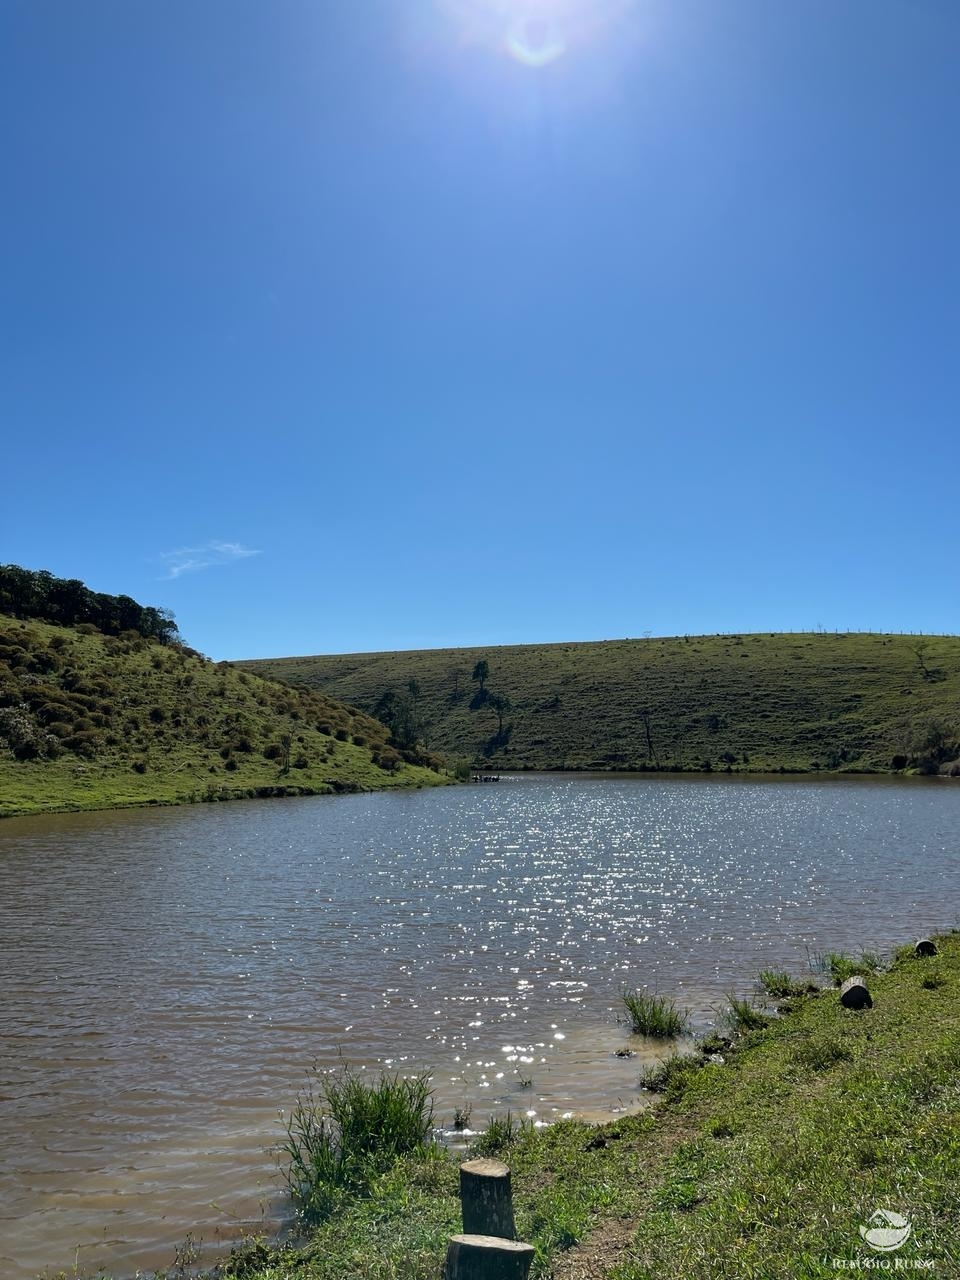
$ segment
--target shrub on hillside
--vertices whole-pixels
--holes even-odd
[[[47,649],[42,649],[34,652],[31,661],[28,665],[28,669],[42,674],[58,671],[62,665],[62,660],[58,654]]]
[[[372,762],[379,768],[387,772],[394,772],[400,767],[401,761],[401,757],[396,751],[391,748],[385,748],[372,754]]]

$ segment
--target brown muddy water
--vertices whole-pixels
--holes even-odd
[[[640,1098],[637,1057],[616,1057],[629,1038],[617,1019],[619,988],[625,983],[676,996],[702,1028],[714,1022],[728,992],[747,994],[763,966],[804,971],[811,955],[833,949],[885,949],[958,919],[960,787],[948,784],[530,776],[483,787],[12,820],[0,824],[0,1270],[6,1280],[103,1265],[119,1275],[170,1265],[188,1233],[216,1250],[249,1228],[277,1229],[288,1215],[274,1149],[310,1063],[433,1072],[439,1118],[449,1125],[457,1107],[472,1107],[472,1128],[508,1108],[546,1123],[566,1114],[608,1115]]]

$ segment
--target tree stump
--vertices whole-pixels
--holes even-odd
[[[516,1230],[512,1202],[511,1176],[509,1167],[497,1160],[481,1158],[468,1161],[460,1165],[460,1193],[464,1233],[470,1235],[516,1240]]]
[[[915,955],[918,957],[931,957],[938,955],[938,950],[933,941],[927,938],[922,938],[917,941],[915,948]]]
[[[443,1275],[444,1280],[527,1280],[535,1250],[532,1245],[489,1235],[465,1233],[452,1237],[449,1243]]]
[[[864,978],[859,975],[853,975],[844,982],[840,989],[840,1001],[844,1007],[857,1010],[872,1007],[872,1000]]]

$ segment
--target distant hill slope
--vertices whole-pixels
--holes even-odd
[[[0,815],[152,803],[426,785],[443,781],[423,753],[395,751],[382,724],[322,694],[304,689],[291,689],[227,666],[218,666],[175,643],[162,643],[131,630],[109,637],[88,622],[70,627],[0,615]]]
[[[945,770],[960,751],[960,637],[807,633],[716,636],[286,658],[239,663],[247,670],[325,692],[370,710],[392,699],[415,717],[430,748],[498,768],[812,770]],[[482,691],[474,669],[484,661],[489,668]]]

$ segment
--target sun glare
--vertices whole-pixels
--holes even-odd
[[[586,43],[632,7],[633,0],[439,0],[443,7],[454,16],[465,40],[487,44],[525,66],[536,69],[548,66],[576,47]]]
[[[508,52],[521,63],[533,67],[544,66],[560,57],[565,51],[566,45],[557,28],[528,20],[517,23],[508,33],[505,39],[505,46]]]

